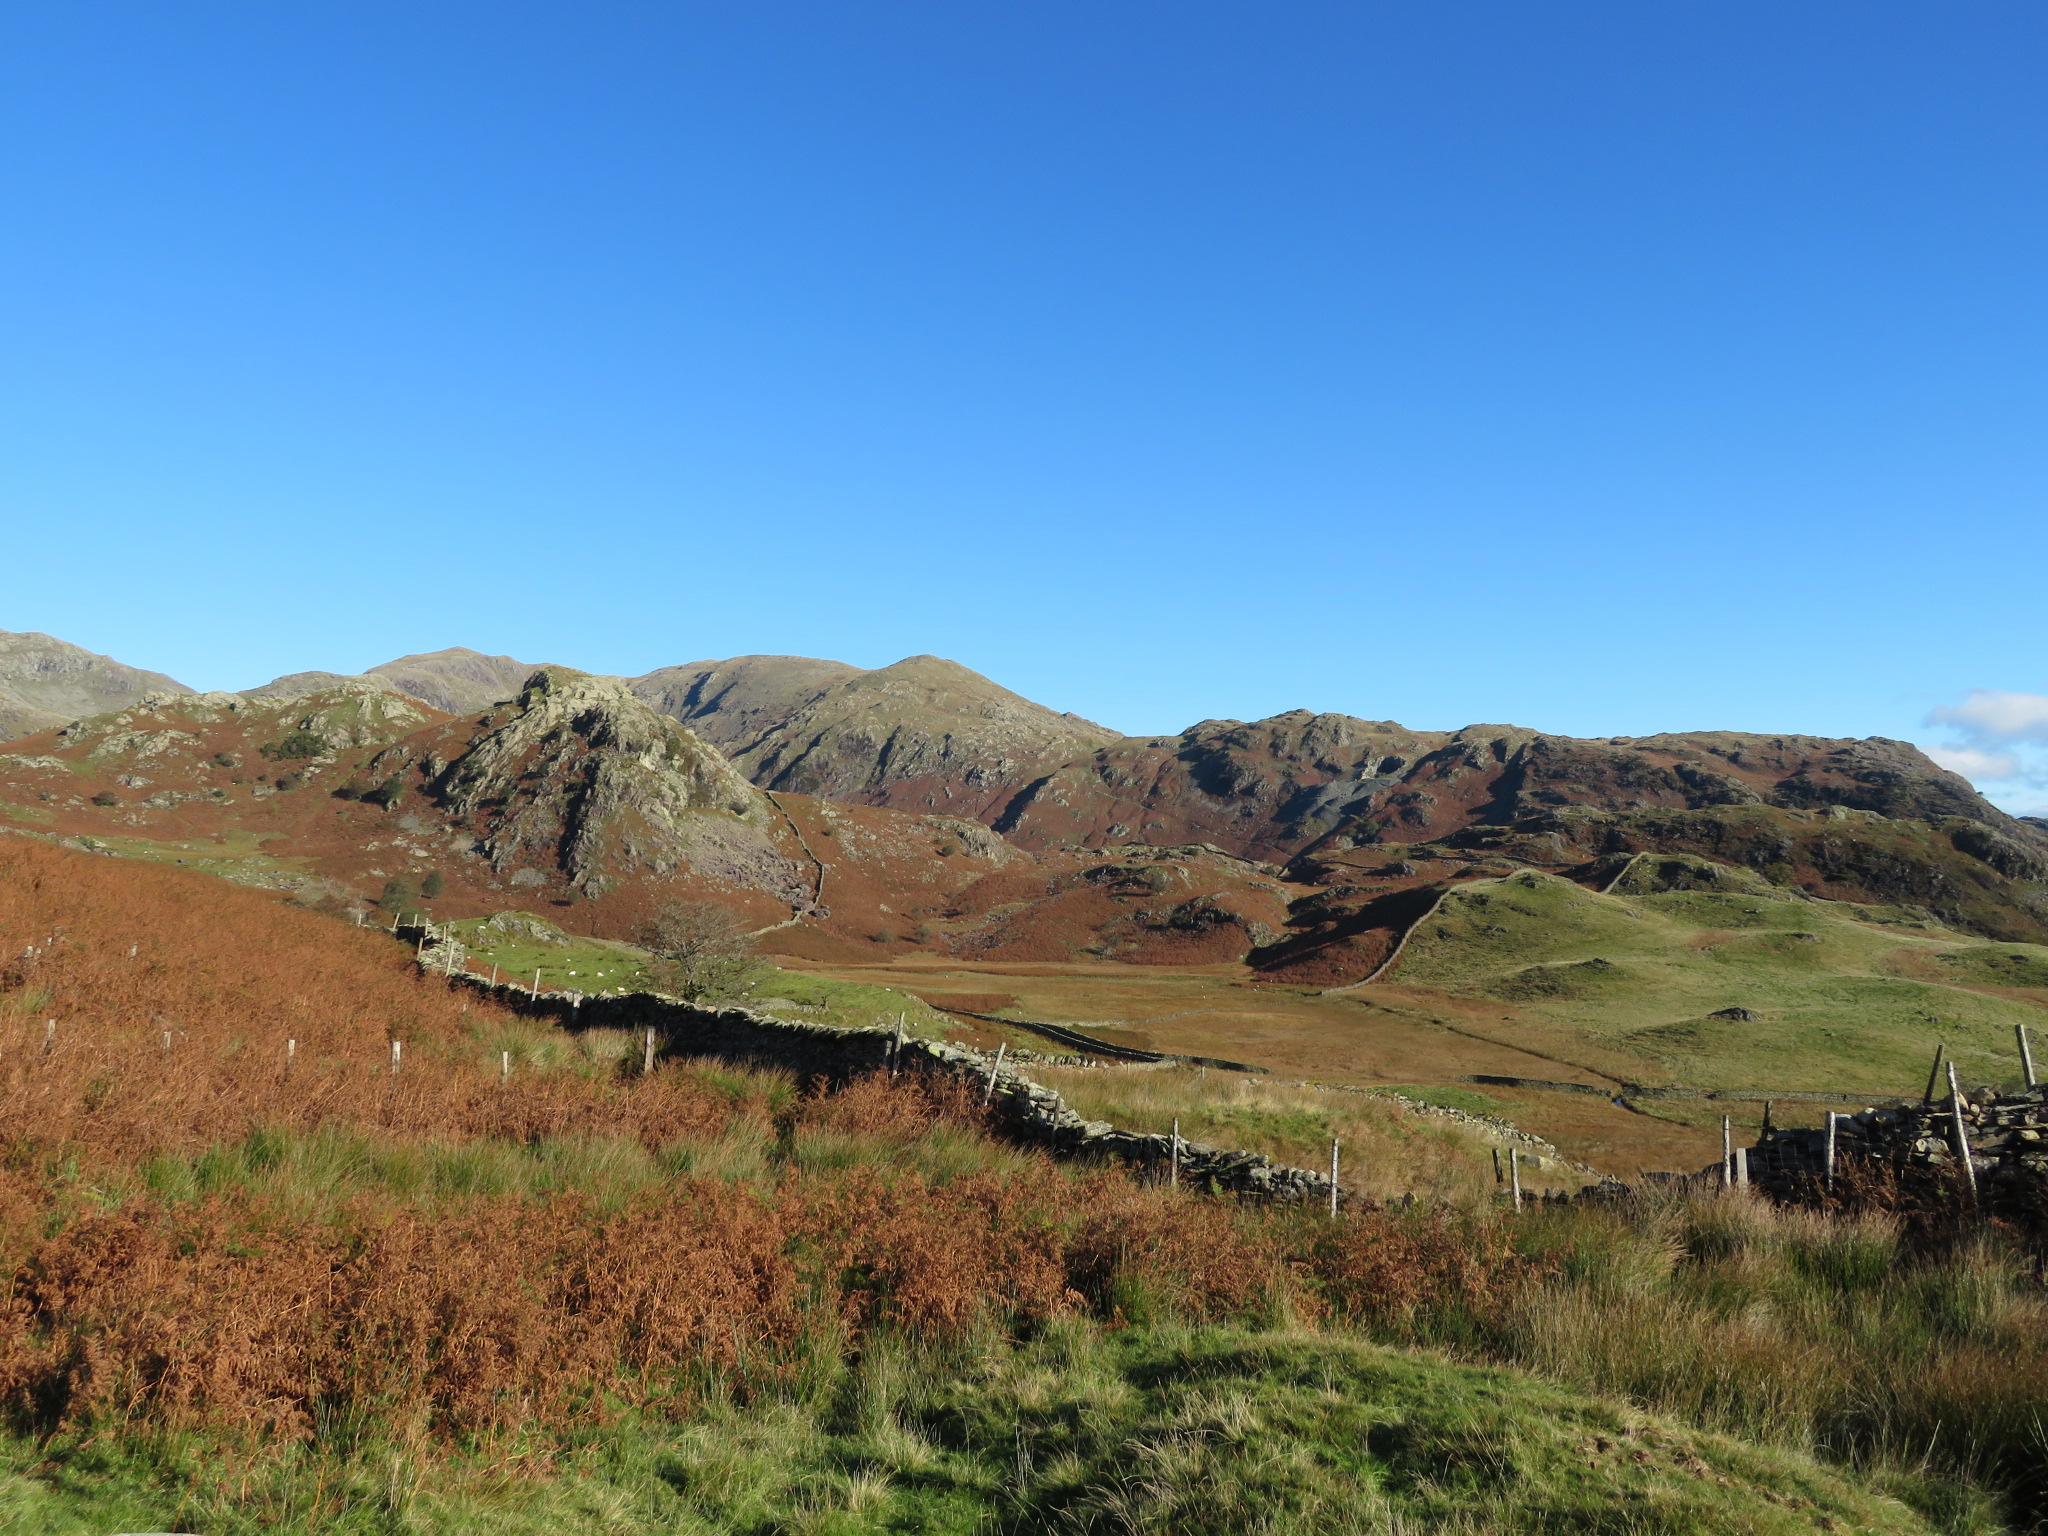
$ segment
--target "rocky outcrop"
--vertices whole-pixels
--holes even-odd
[[[133,707],[149,694],[183,695],[194,691],[163,674],[130,667],[42,633],[0,632],[0,741],[38,733],[80,718]]]
[[[129,708],[73,721],[54,737],[59,750],[85,745],[87,761],[214,774],[242,763],[225,759],[264,758],[305,771],[331,764],[337,755],[355,748],[384,746],[428,724],[435,716],[409,699],[359,682],[346,683],[300,697],[255,699],[235,693],[152,693]],[[218,735],[220,726],[229,726],[244,751],[218,755],[201,743]]]
[[[801,901],[810,873],[781,854],[769,833],[781,820],[765,799],[725,759],[686,729],[639,702],[620,681],[545,667],[531,676],[515,700],[466,724],[469,736],[443,765],[427,758],[428,790],[447,815],[474,833],[479,847],[499,873],[546,866],[584,894],[600,895],[626,873],[670,874],[685,866],[695,876]]]

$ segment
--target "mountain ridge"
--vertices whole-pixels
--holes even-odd
[[[164,674],[133,667],[40,632],[0,632],[0,741],[27,735],[85,716],[120,708],[154,692],[188,694],[195,691]]]

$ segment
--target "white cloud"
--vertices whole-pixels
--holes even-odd
[[[1974,781],[2011,779],[2021,773],[2020,761],[2014,753],[1989,751],[1967,746],[1933,746],[1925,749],[1928,756],[1940,766],[1958,773]]]
[[[1981,748],[2027,741],[2048,744],[2048,696],[1975,689],[1960,705],[1939,707],[1930,712],[1929,723],[1952,726]],[[1973,771],[1945,761],[1944,765],[1968,774]],[[2010,776],[2010,770],[2003,774],[1986,776]]]

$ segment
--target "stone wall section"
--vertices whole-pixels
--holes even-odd
[[[1907,1178],[1961,1172],[1965,1144],[1975,1178],[1986,1185],[2024,1178],[2048,1179],[2048,1087],[2004,1095],[1988,1087],[1926,1101],[1901,1101],[1835,1117],[1835,1165],[1838,1176],[1857,1166],[1882,1165]],[[1824,1126],[1767,1128],[1746,1155],[1751,1183],[1774,1196],[1793,1197],[1809,1192],[1826,1178],[1827,1132]]]
[[[428,954],[422,966],[524,1015],[579,1029],[655,1030],[664,1056],[707,1056],[790,1071],[799,1077],[843,1082],[861,1073],[890,1069],[943,1075],[982,1086],[997,1124],[1008,1136],[1065,1157],[1111,1160],[1164,1176],[1173,1161],[1172,1137],[1121,1130],[1106,1122],[1087,1121],[1067,1106],[1060,1095],[980,1051],[908,1035],[899,1048],[894,1031],[791,1021],[739,1007],[702,1008],[653,993],[593,997],[547,990],[536,994],[511,982],[491,983],[453,967],[446,971]],[[1182,1138],[1179,1150],[1179,1178],[1191,1187],[1282,1202],[1328,1201],[1331,1184],[1326,1174],[1287,1166],[1254,1152],[1224,1149]]]

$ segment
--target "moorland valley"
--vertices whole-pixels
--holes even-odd
[[[695,662],[624,680],[456,649],[401,659],[356,676],[302,672],[235,694],[201,693],[42,636],[0,638],[0,825],[88,850],[181,864],[343,912],[402,903],[453,924],[526,910],[570,939],[629,941],[655,906],[680,894],[730,907],[788,969],[955,1004],[951,1031],[991,1045],[1006,1034],[995,1016],[1081,1025],[1123,1046],[1245,1060],[1295,1079],[1438,1090],[1529,1125],[1585,1163],[1619,1175],[1704,1162],[1723,1112],[1754,1122],[1761,1099],[1626,1105],[1628,1088],[1898,1096],[1916,1084],[1938,1039],[1974,1081],[2013,1080],[2013,1030],[2048,1000],[2048,825],[2005,814],[1906,742],[1704,733],[1586,741],[1485,724],[1447,733],[1301,710],[1255,722],[1206,720],[1173,737],[1133,738],[1026,701],[959,665],[925,655],[872,671],[790,656]],[[1519,1088],[1505,1079],[1611,1089],[1608,1097]]]
[[[872,670],[789,656],[694,662],[627,679],[457,649],[203,694],[43,635],[0,636],[0,1026],[0,1244],[13,1281],[0,1350],[0,1511],[27,1529],[364,1529],[1319,1531],[1987,1531],[2039,1521],[2048,1467],[2022,1421],[2048,1379],[2034,1224],[1961,1225],[1947,1184],[1897,1208],[1830,1190],[1821,1210],[1645,1178],[1715,1164],[1723,1130],[1818,1122],[1831,1107],[1919,1096],[1937,1041],[1968,1085],[2019,1086],[2014,1034],[2048,1005],[2048,825],[2005,814],[1905,742],[1706,732],[1585,740],[1490,724],[1442,733],[1306,710],[1137,739],[1041,706],[936,656]],[[831,1084],[555,1019],[673,984],[642,940],[678,902],[727,914],[755,956],[730,995],[756,1019],[888,1029],[1007,1057],[1087,1121],[1309,1167],[1345,1148],[1342,1210],[1241,1202],[1140,1170],[1083,1166],[1006,1137],[971,1084],[882,1073]],[[1540,1206],[1505,1222],[1501,1156]]]

